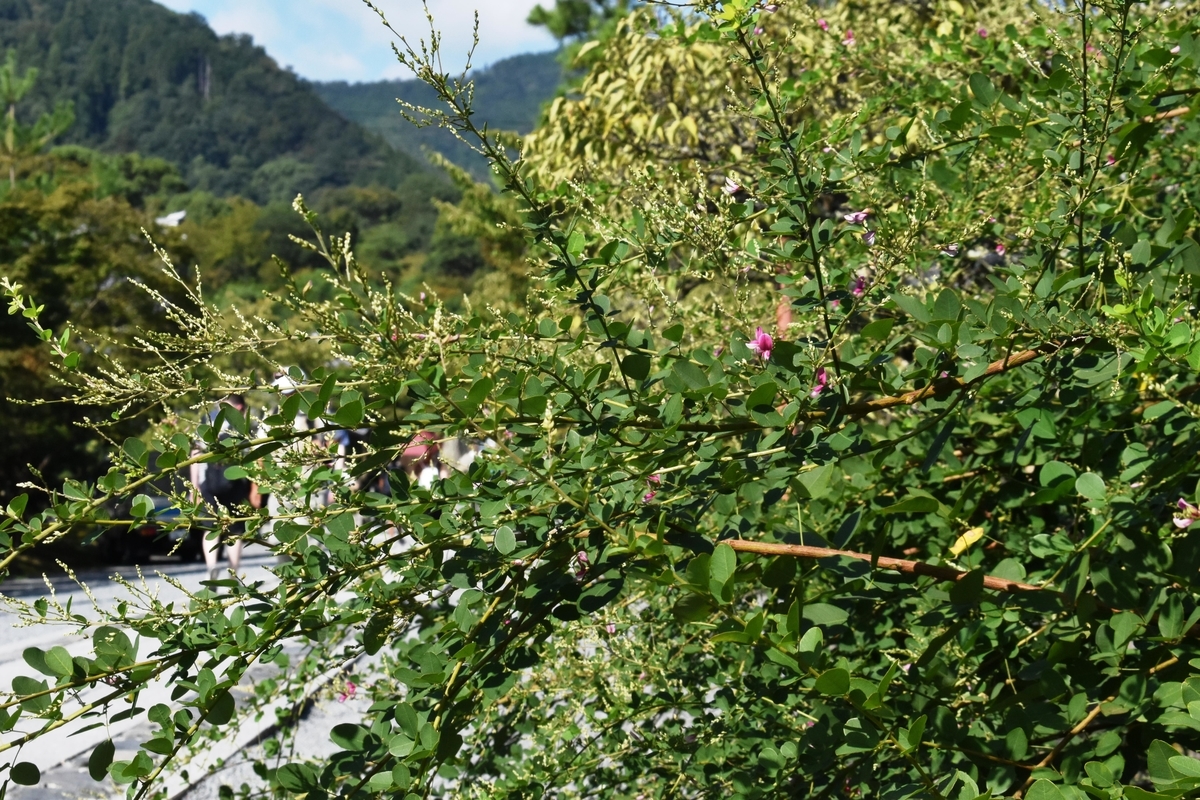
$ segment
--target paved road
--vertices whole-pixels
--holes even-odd
[[[10,787],[9,797],[24,800],[56,800],[60,798],[117,797],[124,793],[109,781],[99,785],[88,777],[86,764],[93,747],[111,735],[117,748],[116,760],[129,759],[154,727],[143,718],[120,722],[72,736],[68,732],[79,726],[61,728],[22,748],[17,760],[34,762],[42,771],[42,782],[35,788]],[[26,603],[51,593],[64,605],[70,598],[73,611],[94,617],[92,600],[102,608],[112,608],[123,599],[130,600],[130,589],[110,579],[115,572],[136,586],[156,593],[161,600],[184,599],[184,592],[163,578],[169,577],[191,592],[199,590],[208,573],[203,564],[186,564],[165,560],[144,565],[140,572],[132,567],[102,569],[78,573],[79,580],[87,586],[92,598],[65,574],[50,577],[49,583],[36,579],[14,579],[0,585],[0,594]],[[74,656],[90,652],[90,639],[74,635],[71,628],[54,625],[25,625],[11,609],[0,613],[0,687],[9,688],[14,676],[36,674],[22,659],[24,649],[33,646],[44,650],[61,645]],[[275,581],[268,569],[273,560],[264,548],[247,548],[240,572],[249,580]],[[169,702],[170,687],[159,681],[143,692],[138,704],[144,708],[159,702]],[[229,743],[232,750],[240,749],[262,731],[251,725],[230,733],[245,741]],[[171,795],[182,796],[190,787],[199,791],[204,784],[194,786],[200,770],[192,768],[192,781],[174,780]],[[15,731],[0,736],[0,740],[9,741],[32,728],[23,718]],[[144,642],[139,657],[147,655],[156,642]],[[13,762],[12,751],[0,754],[0,764]],[[100,692],[95,690],[83,694],[84,701]]]

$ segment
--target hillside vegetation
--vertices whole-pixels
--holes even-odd
[[[401,115],[398,100],[425,107],[437,105],[436,95],[431,88],[417,79],[350,84],[345,82],[314,83],[311,88],[331,107],[348,119],[383,137],[391,146],[422,159],[426,150],[438,152],[477,176],[487,175],[486,161],[447,131],[435,127],[417,128]],[[515,56],[498,62],[486,69],[469,76],[475,81],[475,117],[492,128],[524,134],[533,131],[543,105],[553,98],[564,77],[564,70],[555,51]]]
[[[248,36],[217,36],[201,16],[175,13],[149,0],[0,0],[0,50],[15,49],[20,65],[39,69],[39,81],[19,111],[32,119],[64,100],[73,102],[77,121],[64,140],[100,150],[162,157],[176,165],[189,186],[222,195],[237,194],[264,203],[329,186],[376,183],[395,186],[407,175],[426,169],[423,162],[393,148],[330,110],[309,84],[279,66]]]

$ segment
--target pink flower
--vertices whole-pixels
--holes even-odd
[[[643,495],[642,499],[643,503],[648,503],[652,502],[656,495],[656,491],[648,491]]]
[[[1106,157],[1106,165],[1110,167],[1115,166],[1117,162],[1114,155],[1110,153]]]
[[[346,703],[346,700],[354,697],[356,693],[357,687],[355,683],[347,680],[344,691],[340,692],[338,696],[338,702]]]
[[[661,476],[658,474],[651,474],[647,479],[648,483],[656,485],[661,484]]]
[[[948,257],[956,257],[959,253],[959,245],[956,243],[952,243],[941,249],[941,254]]]
[[[1181,46],[1177,45],[1172,48],[1168,51],[1172,54],[1179,54],[1181,51]]]
[[[876,239],[876,235],[874,231],[867,231],[862,234],[862,239],[866,246],[871,247],[875,246]]]
[[[1006,252],[1006,248],[1004,244],[998,243],[995,247],[995,251],[997,255],[1004,256]]]
[[[842,41],[842,44],[847,47],[852,47],[856,45],[856,40],[853,32],[851,29],[847,29],[844,37]]]
[[[765,333],[761,327],[758,327],[754,339],[746,343],[748,348],[757,355],[764,361],[769,360],[773,346],[773,339],[769,334]]]
[[[616,625],[612,623],[608,623],[605,627],[606,632],[611,635],[616,633]]]
[[[1181,498],[1177,501],[1177,505],[1182,512],[1182,516],[1174,516],[1173,521],[1174,525],[1180,529],[1186,529],[1195,523],[1200,519],[1200,509]]]
[[[778,5],[773,3],[768,3],[763,6],[763,11],[774,14],[778,9]]]
[[[868,211],[859,211],[844,215],[844,220],[851,224],[862,224],[868,218]]]
[[[816,383],[810,393],[813,398],[817,398],[824,391],[828,384],[828,375],[825,369],[822,367],[817,370],[815,375],[816,379]]]
[[[823,18],[817,20],[817,26],[823,31],[828,31],[828,24]]]
[[[723,189],[724,192],[729,195],[733,195],[741,191],[742,187],[730,177],[726,177]]]
[[[757,36],[761,36],[765,30],[761,27],[756,27],[754,30],[754,35]]]
[[[573,567],[576,580],[579,581],[583,580],[588,571],[589,565],[589,559],[585,551],[578,551],[573,558]]]
[[[864,276],[857,276],[850,288],[851,294],[856,297],[861,297],[865,292],[866,282]]]
[[[984,39],[988,38],[988,32],[986,28],[980,27],[977,31],[977,35]]]

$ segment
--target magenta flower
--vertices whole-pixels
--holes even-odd
[[[823,18],[817,20],[817,26],[823,31],[828,31],[828,24]]]
[[[661,476],[658,474],[651,474],[647,479],[648,483],[656,485],[661,484]]]
[[[876,235],[874,231],[867,231],[862,234],[862,239],[866,246],[871,247],[875,246],[876,239]]]
[[[642,499],[643,503],[648,503],[652,502],[656,495],[656,491],[648,491],[643,495]]]
[[[1177,501],[1177,505],[1182,512],[1182,516],[1174,516],[1173,521],[1174,525],[1180,529],[1186,529],[1195,523],[1200,519],[1200,508],[1189,503],[1182,498]]]
[[[754,339],[746,343],[748,348],[757,355],[764,361],[769,360],[773,346],[773,339],[769,334],[765,333],[761,327],[757,327]]]
[[[589,559],[585,551],[578,551],[574,557],[574,572],[577,580],[582,580],[587,574],[589,566]]]
[[[984,39],[988,38],[988,32],[986,28],[981,27],[977,31],[977,35]]]
[[[865,293],[866,283],[865,278],[861,275],[856,277],[850,288],[851,294],[856,297],[860,297]]]
[[[851,29],[847,29],[844,37],[842,41],[842,44],[847,47],[852,47],[856,45],[856,40],[853,32]]]
[[[344,703],[347,700],[354,697],[356,693],[357,687],[355,683],[347,680],[344,691],[340,692],[338,696],[338,702]]]
[[[828,374],[823,366],[817,370],[815,375],[816,379],[816,383],[810,393],[813,398],[817,398],[828,386]]]
[[[869,212],[864,210],[865,211],[859,211],[844,215],[844,220],[851,224],[863,224],[867,218]]]
[[[726,177],[723,189],[724,192],[729,195],[733,195],[741,191],[742,187],[730,177]]]
[[[1000,256],[1004,256],[1006,252],[1006,248],[1004,244],[998,243],[995,247],[995,252]]]
[[[1117,162],[1114,155],[1110,153],[1106,157],[1106,165],[1110,167],[1115,166]]]
[[[941,249],[941,254],[948,257],[956,257],[959,253],[959,245],[956,243],[952,243]]]

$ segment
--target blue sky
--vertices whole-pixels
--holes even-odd
[[[375,14],[359,0],[157,0],[173,10],[200,12],[218,33],[248,33],[282,66],[291,66],[296,73],[309,79],[363,81],[411,76],[396,62],[390,48],[391,35],[383,28]],[[511,55],[552,49],[556,42],[542,29],[526,25],[525,19],[537,0],[429,0],[429,7],[443,36],[444,64],[449,68],[460,66],[471,39],[473,15],[477,8],[480,16],[480,42],[474,62],[481,67]],[[375,0],[395,29],[414,41],[429,34],[420,0]]]

